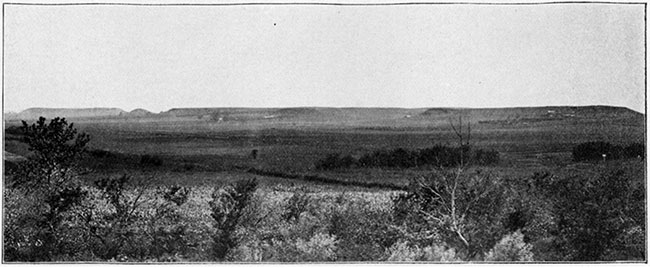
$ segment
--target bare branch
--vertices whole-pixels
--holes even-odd
[[[471,122],[468,122],[467,129],[468,130],[467,137],[467,143],[468,147],[470,145],[471,137]]]
[[[429,185],[424,182],[418,180],[418,183],[420,186],[429,190],[437,196],[442,201],[441,203],[446,210],[451,211],[451,209],[447,204],[447,200],[445,200],[439,192],[434,189]]]
[[[430,213],[428,213],[424,211],[421,210],[420,212],[425,215],[426,218],[428,219],[432,219],[438,221],[439,224],[443,224],[444,222],[441,218],[437,217]]]
[[[467,240],[460,231],[461,230],[457,230],[455,231],[458,236],[466,247],[469,247],[469,242]]]
[[[461,145],[462,143],[462,133],[457,130],[453,123],[451,119],[449,119],[450,127],[451,125],[452,129],[457,136],[458,136],[461,141]],[[459,118],[461,118],[460,116]],[[462,124],[461,127],[462,128]],[[462,129],[460,130],[462,131]]]

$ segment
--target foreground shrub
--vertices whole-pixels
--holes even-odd
[[[421,248],[416,245],[409,247],[409,243],[405,241],[400,242],[396,243],[387,250],[387,254],[388,256],[387,261],[402,262],[428,261],[439,262],[456,262],[461,260],[456,257],[456,253],[454,249],[439,245],[429,246]]]
[[[602,141],[593,141],[579,144],[573,148],[572,152],[573,160],[576,161],[611,160],[633,158],[645,158],[645,145],[641,143],[633,143],[626,146],[613,145],[610,143]]]
[[[229,251],[237,246],[237,242],[233,235],[243,213],[257,187],[257,181],[254,179],[250,180],[245,180],[237,181],[234,185],[230,185],[220,189],[215,189],[212,194],[212,199],[209,203],[211,211],[211,216],[215,221],[214,225],[217,230],[213,237],[213,255],[218,260],[224,260]]]
[[[454,172],[442,170],[432,174],[426,178],[417,178],[411,181],[408,192],[394,199],[394,209],[395,225],[404,227],[402,231],[411,242],[422,247],[433,244],[445,244],[455,248],[459,256],[467,260],[481,259],[483,254],[487,252],[501,235],[506,231],[502,224],[503,220],[506,216],[505,204],[505,196],[506,190],[501,179],[487,174],[464,174],[460,169]]]
[[[237,248],[233,249],[228,257],[229,260],[242,261],[290,262],[311,261],[331,261],[337,259],[338,247],[338,237],[328,233],[329,203],[318,203],[303,186],[292,190],[289,196],[285,196],[286,192],[259,192],[254,195],[242,218],[241,223],[236,232]]]
[[[330,218],[329,233],[339,238],[339,244],[338,252],[339,260],[348,261],[365,261],[380,260],[384,258],[386,249],[395,243],[399,238],[399,234],[395,229],[391,228],[392,220],[390,209],[385,209],[378,207],[367,201],[363,200],[356,202],[345,200],[342,194],[335,203],[330,214]]]
[[[309,200],[309,196],[304,190],[300,190],[293,193],[291,197],[288,201],[286,205],[285,211],[281,216],[287,221],[299,221],[300,215],[308,209]]]
[[[533,254],[531,249],[531,245],[524,242],[524,237],[522,233],[518,231],[513,233],[512,233],[505,236],[490,250],[485,259],[487,261],[533,261]]]
[[[129,261],[178,261],[190,254],[190,250],[194,249],[187,233],[190,222],[182,216],[180,208],[188,198],[174,198],[179,193],[190,194],[187,188],[174,186],[151,189],[145,184],[134,182],[130,176],[125,176],[104,178],[96,181],[94,189],[89,189],[92,193],[78,213],[76,222],[84,228],[84,245],[93,255],[102,260]]]
[[[299,253],[297,259],[301,261],[315,261],[319,262],[328,261],[335,261],[337,258],[337,246],[338,242],[336,236],[332,236],[328,234],[317,233],[307,241],[299,238],[296,242],[296,247]]]
[[[641,239],[646,239],[635,230],[645,229],[645,195],[644,170],[641,166],[630,169],[625,166],[618,166],[614,168],[605,169],[598,174],[555,176],[548,174],[544,176],[536,176],[534,181],[535,191],[543,193],[544,199],[553,200],[554,205],[552,209],[554,222],[557,227],[550,251],[555,251],[562,260],[574,261],[619,260],[645,260],[646,253]]]
[[[144,230],[151,239],[149,248],[148,257],[152,257],[162,261],[176,261],[175,256],[186,256],[191,248],[191,242],[187,238],[187,231],[189,223],[180,215],[179,211],[181,206],[186,203],[190,192],[189,188],[176,186],[167,186],[169,187],[159,188],[156,192],[156,197],[153,201],[153,214],[148,222],[149,226]]]
[[[92,250],[94,254],[106,260],[114,259],[119,256],[136,255],[142,254],[128,254],[134,251],[127,247],[142,244],[141,241],[137,241],[137,224],[142,222],[142,219],[135,213],[137,208],[141,206],[143,202],[141,199],[144,193],[144,189],[140,188],[134,196],[127,194],[127,186],[131,178],[125,175],[115,178],[106,178],[95,181],[96,188],[99,192],[97,198],[101,203],[90,203],[85,206],[82,216],[86,228],[93,242]]]
[[[190,189],[186,187],[182,187],[177,185],[173,185],[166,188],[160,189],[158,190],[158,194],[166,201],[176,204],[178,206],[180,206],[186,202],[187,202],[189,193],[190,193]]]

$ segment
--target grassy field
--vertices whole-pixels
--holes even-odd
[[[497,150],[500,154],[501,163],[491,169],[508,174],[532,173],[536,169],[553,169],[572,164],[571,153],[573,146],[583,142],[601,140],[615,144],[644,143],[644,116],[624,108],[604,107],[540,107],[535,108],[479,109],[346,109],[324,108],[254,109],[182,109],[169,111],[175,116],[154,115],[147,117],[110,117],[70,119],[81,131],[90,134],[89,150],[98,149],[111,152],[115,156],[106,158],[91,158],[85,163],[96,174],[138,173],[143,172],[167,182],[175,176],[177,184],[193,184],[197,181],[205,182],[208,174],[213,173],[226,180],[234,174],[246,174],[245,170],[250,168],[279,171],[288,173],[318,175],[343,180],[381,182],[403,185],[411,177],[426,173],[427,169],[417,168],[404,170],[366,169],[357,168],[331,171],[314,170],[314,163],[332,153],[350,154],[356,157],[375,150],[402,148],[414,150],[439,144],[456,146],[458,142],[450,124],[458,124],[459,117],[471,125],[471,142],[474,147]],[[5,151],[21,155],[29,155],[26,146],[9,135],[5,140]],[[146,154],[160,157],[164,164],[159,167],[143,167],[138,164],[141,156]],[[4,122],[7,128],[18,126],[18,120]],[[255,159],[250,155],[253,150],[259,151]]]

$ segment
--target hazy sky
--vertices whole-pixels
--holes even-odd
[[[298,106],[375,107],[484,107],[562,105],[612,105],[628,107],[638,111],[644,111],[644,5],[560,4],[554,5],[493,6],[479,5],[342,6],[5,6],[4,59],[4,111],[19,111],[29,107],[116,107],[128,110],[141,107],[156,112],[176,107],[275,107]]]

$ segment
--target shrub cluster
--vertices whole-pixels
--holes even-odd
[[[98,149],[94,149],[92,150],[88,150],[88,152],[92,157],[97,158],[113,158],[117,156],[116,154],[112,152],[107,150]]]
[[[646,192],[642,167],[636,167],[632,170],[624,166],[599,172],[597,176],[555,176],[547,173],[535,175],[528,184],[530,189],[535,189],[534,194],[541,194],[542,200],[552,200],[553,206],[548,210],[552,214],[553,224],[548,232],[552,238],[546,247],[548,252],[555,252],[556,259],[572,261],[623,260],[643,260],[646,256],[645,242],[646,234],[638,231],[646,228],[644,208]]]
[[[245,209],[248,205],[257,187],[257,183],[255,179],[252,180],[239,181],[233,185],[220,189],[215,189],[212,194],[212,199],[209,203],[211,211],[211,216],[215,222],[214,226],[218,231],[213,237],[213,253],[217,260],[224,260],[230,250],[237,246],[237,242],[234,236],[234,233],[243,215]]]
[[[500,160],[498,151],[473,148],[467,146],[457,147],[453,147],[441,145],[437,145],[433,147],[412,151],[401,148],[390,150],[380,150],[365,154],[358,159],[350,155],[331,154],[320,160],[315,165],[316,168],[322,170],[329,170],[342,168],[363,167],[384,167],[407,168],[431,165],[438,167],[449,167],[456,166],[462,163],[471,163],[479,165],[488,165],[497,164]]]
[[[247,172],[259,175],[267,176],[282,177],[280,178],[295,179],[313,182],[344,186],[355,186],[371,188],[381,188],[395,190],[404,190],[405,188],[401,186],[390,183],[371,182],[348,180],[350,181],[345,181],[340,179],[327,177],[316,175],[305,175],[301,174],[289,173],[288,172],[270,169],[262,169],[250,168]]]
[[[638,158],[637,157],[645,158],[645,145],[641,143],[633,143],[626,146],[616,145],[602,141],[594,141],[590,142],[582,143],[573,148],[572,154],[574,161],[608,160]]]
[[[159,156],[146,154],[144,155],[142,155],[140,159],[140,165],[147,166],[162,166],[163,162],[163,161]]]

